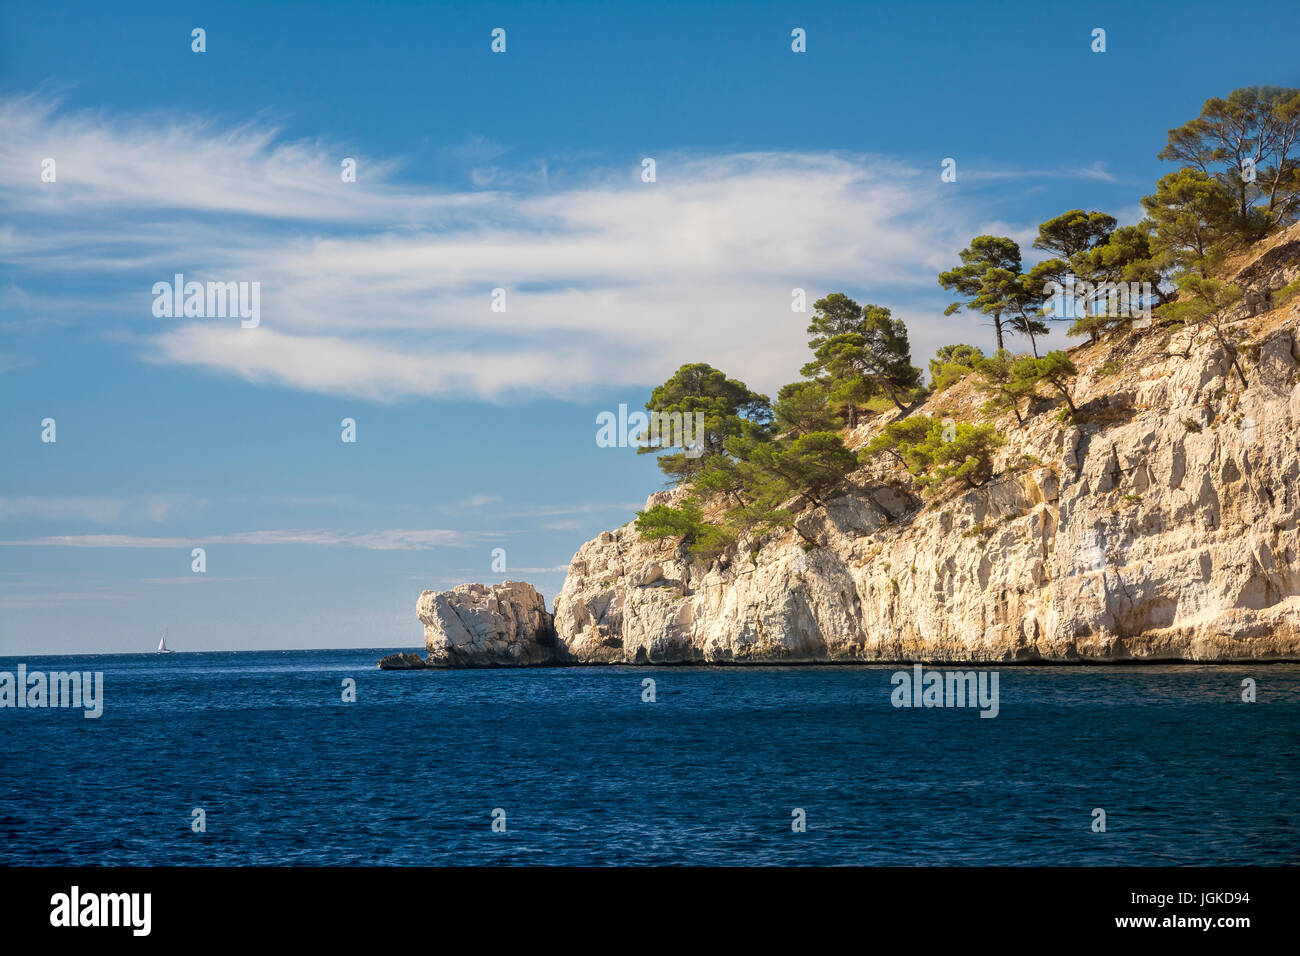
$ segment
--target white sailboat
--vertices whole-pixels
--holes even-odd
[[[167,629],[164,630],[157,649],[157,653],[173,653],[166,645]]]

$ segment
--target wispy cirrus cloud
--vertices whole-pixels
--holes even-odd
[[[504,500],[501,496],[485,494],[476,494],[441,508],[442,511],[453,513],[466,510],[478,510],[493,505],[501,504]]]
[[[1089,180],[1113,183],[1120,183],[1121,179],[1107,170],[1104,162],[1099,160],[1085,166],[1070,166],[1046,169],[993,168],[974,164],[962,167],[961,176],[977,181],[1000,180],[1052,179]]]
[[[628,502],[567,504],[537,506],[531,509],[507,512],[503,517],[540,517],[597,514],[613,512],[625,512],[641,508],[644,503],[640,501]]]
[[[15,268],[18,286],[8,303],[57,284],[72,264],[100,287],[95,314],[150,361],[196,367],[262,384],[383,401],[451,396],[498,400],[540,395],[570,397],[601,387],[650,385],[690,358],[704,359],[768,390],[792,377],[808,317],[791,312],[791,289],[804,288],[810,299],[851,284],[910,320],[918,353],[951,336],[951,321],[907,303],[919,291],[936,296],[935,275],[968,240],[976,217],[935,172],[882,157],[833,153],[759,152],[713,155],[667,152],[657,156],[657,183],[641,183],[639,161],[515,177],[495,168],[478,179],[495,185],[440,188],[400,179],[400,161],[367,157],[344,145],[286,140],[269,122],[224,127],[191,117],[70,112],[47,99],[29,96],[0,100],[0,197],[13,212],[13,225],[0,236],[0,258]],[[218,319],[156,319],[150,312],[152,284],[177,272],[197,281],[260,281],[263,324],[248,330]],[[45,312],[72,318],[86,308],[86,289],[41,296]],[[469,158],[501,165],[503,147],[477,143]],[[338,163],[346,155],[359,159],[357,183],[341,182]],[[41,158],[57,160],[57,183],[40,182]],[[492,311],[492,289],[506,290],[506,311]]]
[[[8,192],[15,211],[54,215],[85,214],[114,209],[136,209],[170,213],[190,211],[321,222],[367,219],[415,223],[484,201],[474,195],[415,194],[386,185],[398,163],[329,150],[323,142],[281,142],[276,125],[261,121],[222,127],[197,116],[117,114],[95,111],[63,112],[57,100],[36,94],[0,99],[0,125],[7,133],[0,145],[0,168],[11,187]],[[342,155],[355,157],[375,185],[363,192],[336,189]],[[44,158],[56,160],[56,184],[41,183],[39,175]]]
[[[305,530],[264,530],[219,534],[205,537],[151,536],[120,534],[55,535],[18,540],[0,540],[0,546],[14,547],[131,548],[183,548],[218,545],[304,545],[348,547],[366,550],[397,551],[426,550],[438,547],[467,547],[477,542],[500,537],[502,533],[489,531],[474,532],[434,529],[343,531],[332,529],[309,529]]]
[[[130,497],[40,497],[36,496],[0,497],[0,521],[27,518],[50,520],[73,519],[98,523],[104,523],[133,520],[161,523],[181,514],[191,515],[203,510],[207,504],[205,500],[186,494],[155,494]]]
[[[64,519],[68,518],[94,522],[107,522],[119,520],[128,506],[124,499],[106,497],[78,497],[44,498],[26,496],[0,498],[0,520],[9,520],[17,518]]]

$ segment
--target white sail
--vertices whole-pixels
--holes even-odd
[[[165,628],[156,651],[162,653],[168,652],[168,648],[166,646],[166,640],[167,632]]]

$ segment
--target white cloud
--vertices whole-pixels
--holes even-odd
[[[504,499],[500,496],[483,494],[477,494],[461,500],[450,506],[445,507],[441,510],[448,511],[473,510],[482,508],[488,505],[503,503]]]
[[[11,610],[62,608],[75,603],[118,603],[135,598],[126,594],[119,588],[102,588],[97,590],[90,589],[64,592],[17,593],[0,595],[0,608]]]
[[[63,215],[127,208],[161,211],[193,210],[281,219],[330,221],[365,215],[394,222],[416,222],[475,204],[479,195],[443,196],[405,192],[385,185],[398,164],[368,159],[351,150],[318,142],[283,142],[275,125],[255,122],[221,129],[204,119],[161,116],[113,117],[97,112],[60,112],[57,102],[35,95],[0,99],[0,124],[7,132],[0,144],[0,164],[12,210]],[[374,184],[358,190],[340,189],[340,163],[345,156],[359,160],[358,182]],[[41,182],[41,163],[46,156],[56,161],[56,183]]]
[[[1076,166],[1051,169],[1030,169],[1000,168],[985,166],[974,162],[959,167],[959,180],[988,181],[999,180],[1054,179],[1089,180],[1113,183],[1119,183],[1120,179],[1106,169],[1104,161],[1096,160],[1087,166]]]
[[[192,585],[196,583],[240,583],[268,581],[272,579],[261,577],[223,577],[206,574],[192,574],[181,576],[142,578],[138,579],[138,583],[152,585]]]
[[[222,128],[200,120],[73,113],[35,97],[0,99],[0,196],[16,218],[0,242],[0,259],[17,265],[20,285],[58,282],[70,264],[106,282],[96,322],[107,312],[150,361],[199,367],[261,383],[381,401],[449,396],[501,400],[540,395],[573,398],[597,388],[627,387],[633,401],[685,361],[707,361],[768,392],[797,376],[805,351],[806,314],[791,313],[791,289],[806,288],[810,300],[838,289],[892,307],[910,323],[917,360],[953,337],[935,278],[969,239],[979,218],[935,174],[883,158],[833,153],[660,154],[655,184],[641,183],[639,163],[572,174],[492,172],[493,189],[450,190],[399,182],[397,161],[360,158],[358,183],[340,182],[338,159],[357,154],[345,145],[283,141],[269,124]],[[246,330],[233,320],[154,319],[149,288],[179,271],[192,280],[255,281],[262,283],[262,327]],[[496,144],[471,142],[459,158],[502,166],[505,149]],[[58,183],[39,182],[40,157],[58,159]],[[507,311],[491,311],[491,290],[507,289]]]
[[[92,548],[185,548],[218,545],[280,545],[289,544],[350,547],[368,550],[426,550],[441,546],[466,547],[478,541],[501,536],[495,532],[470,533],[459,531],[435,529],[357,531],[344,531],[329,529],[305,530],[266,530],[230,533],[205,537],[157,537],[117,534],[61,535],[40,537],[22,540],[0,540],[0,546],[38,546]]]
[[[153,494],[126,498],[110,497],[37,497],[33,496],[0,498],[0,521],[35,518],[49,520],[74,519],[99,523],[138,520],[161,523],[179,514],[192,515],[206,508],[206,501],[187,494]]]
[[[613,512],[624,512],[639,509],[644,505],[642,501],[635,502],[566,504],[540,506],[530,509],[507,513],[502,516],[511,518],[524,517],[559,516],[587,514],[599,514]]]
[[[31,357],[9,353],[0,352],[0,373],[2,373],[31,365],[34,361]]]
[[[29,496],[14,498],[0,498],[0,520],[11,520],[17,518],[61,519],[72,518],[96,522],[106,522],[118,520],[126,509],[126,502],[122,499],[103,497],[38,498]]]

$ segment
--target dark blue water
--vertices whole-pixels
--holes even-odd
[[[890,703],[892,667],[704,668],[593,668],[481,671],[379,672],[375,650],[23,658],[29,669],[104,671],[104,716],[90,721],[74,710],[0,710],[0,864],[1263,864],[1300,863],[1300,666],[1000,668],[1000,716],[982,720],[975,709],[895,709]],[[1258,681],[1258,703],[1241,702],[1241,679]],[[807,811],[807,833],[791,832],[793,808]],[[1091,832],[1095,807],[1107,811],[1107,833]],[[491,832],[492,809],[506,810],[506,833]],[[195,807],[206,810],[207,833],[190,830]],[[657,681],[657,702],[641,702],[645,677]],[[357,702],[341,701],[345,677],[356,678]],[[15,671],[19,658],[0,659],[0,670]]]

